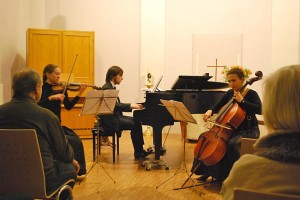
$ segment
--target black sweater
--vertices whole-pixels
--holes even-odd
[[[58,100],[56,100],[50,101],[48,97],[55,94],[52,89],[52,85],[46,82],[45,82],[42,87],[42,94],[41,99],[38,103],[38,105],[48,109],[54,113],[59,119],[61,122],[61,102]],[[68,110],[72,109],[77,102],[78,102],[79,98],[78,96],[71,100],[68,98],[68,94],[69,93],[65,92],[65,98],[63,103],[65,108]]]
[[[257,93],[253,90],[250,89],[244,97],[244,103],[238,103],[244,110],[246,112],[246,116],[244,120],[238,128],[239,132],[241,130],[245,130],[249,128],[248,121],[247,119],[251,118],[251,128],[256,127],[258,127],[258,122],[256,117],[255,114],[261,114],[261,110],[262,104],[260,99]],[[234,93],[233,89],[231,89],[226,92],[216,104],[211,107],[211,110],[215,113],[219,112],[220,109],[232,98]]]

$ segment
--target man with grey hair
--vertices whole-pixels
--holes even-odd
[[[48,194],[50,193],[66,181],[70,179],[76,179],[80,167],[74,157],[73,150],[66,139],[58,119],[52,112],[37,105],[37,102],[40,100],[42,91],[42,83],[40,75],[35,70],[29,69],[25,69],[14,74],[13,79],[13,96],[12,100],[0,106],[0,128],[11,129],[35,129],[36,131],[40,148],[46,181],[46,189]],[[70,186],[73,187],[74,183]]]

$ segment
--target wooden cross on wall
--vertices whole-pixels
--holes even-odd
[[[216,58],[216,62],[215,66],[206,66],[209,67],[214,67],[215,69],[215,81],[217,81],[217,69],[221,67],[223,68],[227,66],[218,66],[217,60]]]

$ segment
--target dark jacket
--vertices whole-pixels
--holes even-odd
[[[72,163],[73,157],[73,151],[67,140],[61,127],[58,118],[50,111],[37,105],[37,103],[30,97],[26,97],[24,98],[13,98],[11,101],[0,106],[0,128],[17,129],[35,129],[37,134],[38,139],[43,163],[46,180],[46,184],[47,183],[56,178],[57,174],[56,160],[68,163]]]
[[[105,131],[114,131],[119,132],[119,120],[122,115],[123,117],[123,113],[121,112],[131,112],[132,110],[130,104],[131,103],[121,103],[119,97],[118,98],[115,107],[113,115],[99,115],[101,121],[102,127],[103,127]],[[102,87],[103,90],[111,89],[114,90],[113,86],[111,82],[106,82]]]

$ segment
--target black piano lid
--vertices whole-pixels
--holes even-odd
[[[193,90],[212,89],[221,89],[226,88],[228,87],[228,83],[222,82],[215,82],[207,81],[213,76],[206,76],[208,75],[202,76],[194,76],[184,75],[180,75],[177,79],[173,85],[171,89],[174,90]]]

